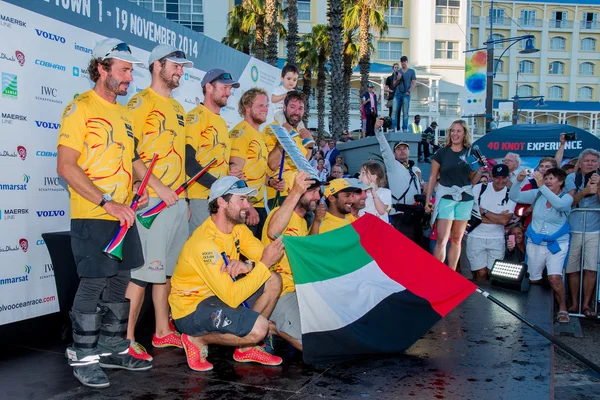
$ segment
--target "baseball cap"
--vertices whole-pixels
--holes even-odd
[[[341,192],[351,192],[360,191],[363,190],[350,184],[347,179],[341,178],[330,180],[329,185],[325,186],[324,192],[325,196],[329,196]]]
[[[235,88],[239,88],[240,86],[239,82],[235,81],[231,75],[223,69],[212,69],[207,72],[203,78],[201,82],[201,86],[204,87],[207,83],[211,83],[217,81],[218,81],[224,84],[231,85]]]
[[[363,190],[368,190],[372,189],[371,187],[363,183],[360,179],[356,178],[345,178],[352,187]]]
[[[144,63],[134,58],[131,53],[131,50],[128,44],[116,38],[108,38],[98,42],[93,50],[93,58],[108,59],[112,58],[136,64],[142,64]]]
[[[438,126],[437,122],[433,121],[434,122],[431,122],[430,126],[433,126],[437,127]]]
[[[149,58],[149,65],[151,65],[156,61],[168,56],[170,56],[166,59],[175,63],[180,64],[184,67],[193,67],[193,62],[188,60],[187,59],[185,52],[178,49],[173,46],[166,44],[158,44],[151,52]]]
[[[258,190],[248,187],[245,181],[241,180],[234,176],[226,176],[218,179],[213,183],[211,187],[208,201],[211,201],[219,197],[223,196],[227,194],[250,195],[255,195]]]
[[[404,145],[408,147],[409,149],[410,147],[410,145],[408,143],[400,141],[401,142],[396,143],[393,150],[395,151],[397,147],[402,146],[400,145]]]
[[[503,164],[498,164],[493,167],[492,174],[493,177],[508,177],[509,175],[509,169],[507,165]]]
[[[373,83],[368,83],[367,87],[372,87],[370,88],[374,87],[374,84]]]

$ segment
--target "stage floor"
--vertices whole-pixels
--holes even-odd
[[[353,399],[518,399],[535,400],[552,398],[551,346],[549,342],[490,301],[475,293],[440,322],[404,354],[370,358],[328,366],[310,366],[303,363],[300,356],[281,342],[279,349],[284,362],[279,368],[233,362],[233,349],[211,346],[209,357],[215,370],[205,373],[191,371],[187,365],[182,349],[155,349],[149,346],[149,332],[139,339],[154,357],[153,370],[138,373],[121,370],[107,371],[111,386],[101,390],[85,388],[75,380],[64,356],[65,343],[38,343],[29,339],[25,345],[16,337],[4,342],[0,354],[0,399],[101,399],[112,398],[145,400],[156,399]],[[551,330],[551,292],[535,285],[528,294],[485,288],[496,297],[544,329]],[[24,329],[25,324],[12,324],[11,337],[17,329]],[[44,336],[44,326],[35,330]]]

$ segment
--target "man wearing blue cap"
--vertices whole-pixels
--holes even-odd
[[[131,271],[131,281],[128,286],[126,296],[131,301],[127,337],[131,342],[131,350],[135,357],[147,360],[153,359],[142,346],[135,341],[135,329],[144,298],[147,285],[151,282],[155,317],[155,333],[152,339],[153,347],[182,347],[179,334],[170,327],[168,297],[170,290],[170,280],[179,254],[189,235],[187,218],[188,210],[183,193],[178,196],[175,190],[185,182],[185,111],[182,105],[171,96],[172,90],[178,87],[184,73],[183,68],[194,66],[183,51],[166,44],[160,44],[152,50],[149,59],[149,70],[152,77],[151,85],[131,98],[127,106],[133,115],[136,150],[140,157],[133,165],[138,176],[143,176],[154,155],[158,156],[148,183],[150,200],[147,209],[152,208],[162,200],[168,206],[156,219],[149,228],[142,226],[138,229],[144,253],[145,265]]]
[[[129,302],[124,295],[130,279],[130,270],[143,265],[144,261],[134,213],[129,206],[140,183],[132,166],[138,156],[135,150],[133,117],[127,109],[116,102],[117,96],[125,96],[132,79],[133,64],[142,64],[132,56],[129,45],[117,39],[104,39],[96,45],[88,69],[91,80],[96,83],[93,89],[79,96],[64,109],[59,133],[57,171],[69,184],[71,209],[71,245],[80,281],[71,312],[73,343],[66,352],[75,377],[84,385],[96,388],[109,387],[109,381],[101,367],[126,369],[134,371],[149,370],[152,366],[150,361],[137,359],[130,352],[130,342],[126,338]],[[130,227],[124,241],[122,262],[104,256],[102,250],[121,226],[126,225]],[[140,205],[147,204],[147,191],[140,199]]]
[[[225,121],[220,115],[221,109],[226,106],[231,93],[232,88],[239,88],[240,84],[227,72],[221,69],[214,69],[207,72],[201,83],[203,89],[204,101],[188,113],[186,119],[186,172],[188,176],[193,176],[207,163],[215,157],[217,161],[208,171],[215,179],[229,175],[229,164],[231,148],[231,140],[229,136],[229,130]],[[192,185],[188,190],[188,197],[190,201],[191,218],[189,222],[189,234],[192,235],[195,229],[209,217],[208,204],[208,199],[211,183],[205,182]]]

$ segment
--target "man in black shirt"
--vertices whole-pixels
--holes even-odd
[[[394,74],[400,67],[398,63],[394,63],[392,70],[392,75],[386,78],[384,90],[385,94],[386,92],[388,102],[387,103],[389,113],[389,117],[392,118],[393,107],[394,99],[394,90],[395,88],[393,84],[393,78]],[[387,128],[384,128],[384,131],[387,131]]]
[[[425,162],[430,162],[431,151],[430,150],[430,146],[433,145],[435,153],[437,149],[434,142],[435,135],[435,131],[437,127],[437,124],[434,120],[423,132],[421,136],[421,140],[418,144],[418,157],[419,161],[423,161],[423,156]]]

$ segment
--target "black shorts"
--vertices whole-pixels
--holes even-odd
[[[184,317],[174,321],[176,327],[181,332],[191,336],[201,336],[212,333],[232,334],[238,337],[243,337],[249,334],[252,330],[260,314],[252,309],[246,308],[242,305],[236,308],[231,308],[216,296],[212,296],[201,301],[194,312]],[[258,298],[263,293],[264,285],[247,300],[248,305],[252,307]]]
[[[71,219],[71,246],[79,277],[96,278],[116,276],[119,270],[128,270],[142,266],[144,262],[142,248],[136,224],[130,228],[125,237],[122,249],[123,261],[112,260],[102,252],[119,229],[119,222],[115,221],[95,219]]]

